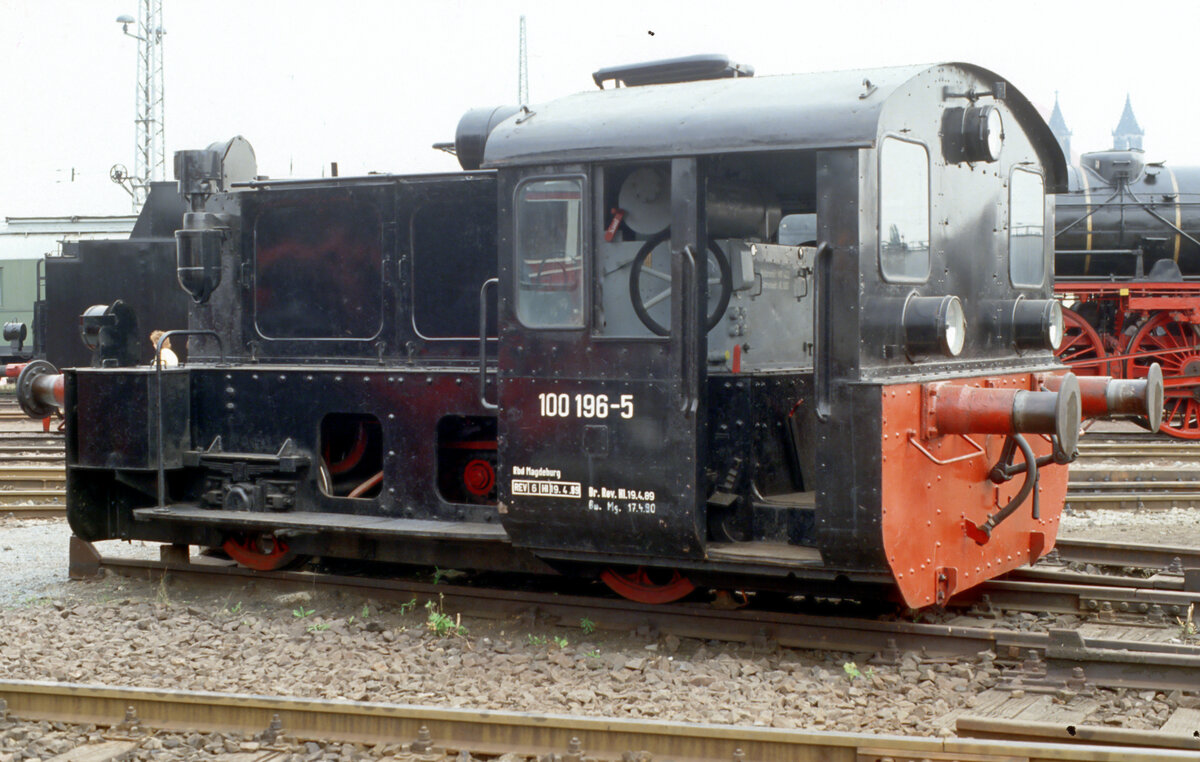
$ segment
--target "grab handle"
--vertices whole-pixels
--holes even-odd
[[[498,404],[488,401],[486,397],[486,391],[487,371],[486,367],[487,357],[487,291],[498,284],[498,278],[492,278],[485,281],[480,289],[479,304],[480,309],[479,370],[479,396],[481,405],[487,410],[498,410]]]

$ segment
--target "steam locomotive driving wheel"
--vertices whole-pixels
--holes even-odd
[[[1125,361],[1125,378],[1141,378],[1146,376],[1152,363],[1160,363],[1164,378],[1164,412],[1161,430],[1173,436],[1186,439],[1200,439],[1200,327],[1191,323],[1178,321],[1168,312],[1159,312],[1143,323],[1129,343],[1127,353],[1132,356]],[[1194,379],[1194,381],[1179,383],[1184,379]]]
[[[669,228],[646,240],[632,261],[630,276],[630,294],[633,307],[640,321],[657,336],[669,336],[669,329],[651,315],[650,310],[659,304],[670,299],[672,290],[669,254],[669,247],[662,247],[662,255],[668,265],[661,270],[650,266],[651,254],[670,238]],[[729,262],[725,254],[713,239],[709,239],[708,251],[706,292],[709,312],[706,321],[706,331],[712,330],[721,319],[728,305],[732,291],[732,274]],[[655,286],[651,279],[655,279],[664,285]]]
[[[1104,359],[1107,355],[1102,338],[1092,325],[1074,310],[1063,308],[1064,332],[1062,343],[1054,354],[1063,362],[1071,365],[1074,373],[1081,376],[1110,376],[1110,363]]]

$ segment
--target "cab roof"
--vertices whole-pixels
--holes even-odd
[[[522,110],[498,124],[485,141],[482,166],[488,168],[570,162],[606,161],[771,150],[803,150],[873,147],[886,125],[879,124],[886,105],[904,86],[921,78],[940,88],[946,79],[976,81],[989,91],[994,83],[1005,83],[1004,101],[1034,145],[1045,168],[1048,192],[1065,187],[1066,165],[1053,134],[1029,101],[1003,78],[983,68],[962,62],[821,73],[728,78],[582,92]]]

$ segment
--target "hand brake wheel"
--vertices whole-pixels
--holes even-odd
[[[669,336],[669,330],[650,315],[649,310],[671,296],[671,275],[669,267],[665,272],[646,267],[647,260],[656,247],[670,238],[669,228],[645,241],[632,261],[630,275],[630,295],[633,308],[641,322],[656,335]],[[707,316],[706,331],[710,331],[717,325],[728,306],[732,291],[732,275],[729,261],[714,239],[710,238],[708,242],[708,260],[706,292],[711,310]],[[642,297],[642,277],[643,273],[664,282],[666,287],[649,298]],[[719,291],[714,295],[712,288],[714,283],[719,284]],[[718,276],[714,278],[714,263]]]

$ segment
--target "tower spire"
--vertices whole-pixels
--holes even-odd
[[[1056,89],[1055,94],[1055,103],[1049,121],[1049,126],[1054,136],[1058,142],[1068,165],[1072,159],[1070,140],[1073,133],[1068,129],[1061,111],[1059,103],[1059,93]]]
[[[1120,119],[1116,128],[1113,132],[1113,149],[1118,150],[1126,150],[1130,149],[1143,150],[1143,143],[1144,131],[1139,125],[1133,113],[1130,97],[1128,93]]]

